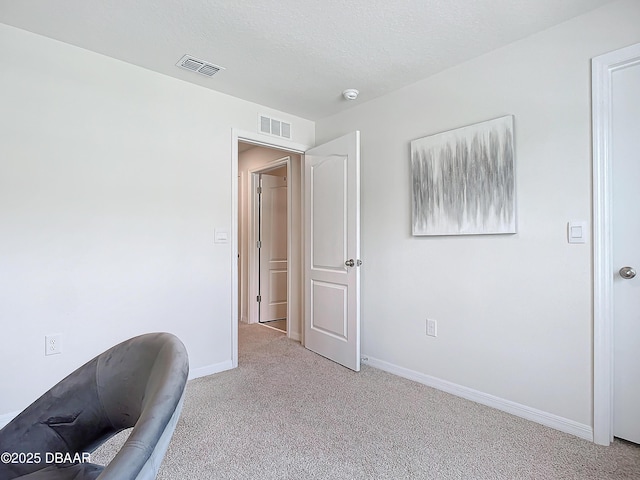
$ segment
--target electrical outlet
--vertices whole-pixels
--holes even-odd
[[[426,334],[429,336],[436,337],[437,335],[437,321],[433,319],[427,319],[426,324]]]
[[[50,335],[45,335],[45,355],[53,355],[62,353],[62,334],[54,334]]]

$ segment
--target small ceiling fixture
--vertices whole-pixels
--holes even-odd
[[[342,92],[343,97],[347,100],[354,100],[358,97],[359,93],[360,92],[356,89],[347,89]]]

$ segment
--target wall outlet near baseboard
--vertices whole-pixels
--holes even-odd
[[[53,355],[62,353],[62,335],[60,334],[45,335],[45,355]]]
[[[437,321],[433,319],[427,319],[426,322],[426,335],[434,337],[438,336],[437,335]]]

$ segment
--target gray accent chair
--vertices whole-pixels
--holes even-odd
[[[23,411],[0,431],[0,452],[39,454],[40,463],[0,463],[0,479],[43,480],[146,480],[155,478],[176,425],[181,410],[188,373],[188,357],[185,347],[177,337],[168,333],[151,333],[132,338],[109,349],[70,374]],[[86,462],[51,463],[52,454],[87,455],[116,433],[133,426],[130,435],[111,462],[105,467]]]

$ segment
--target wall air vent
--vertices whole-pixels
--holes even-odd
[[[287,139],[291,139],[291,124],[287,122],[277,119],[262,114],[258,114],[258,129],[260,133],[271,135]]]
[[[221,70],[225,68],[211,63],[200,60],[189,55],[184,55],[176,64],[176,66],[188,70],[210,77],[214,75]]]

